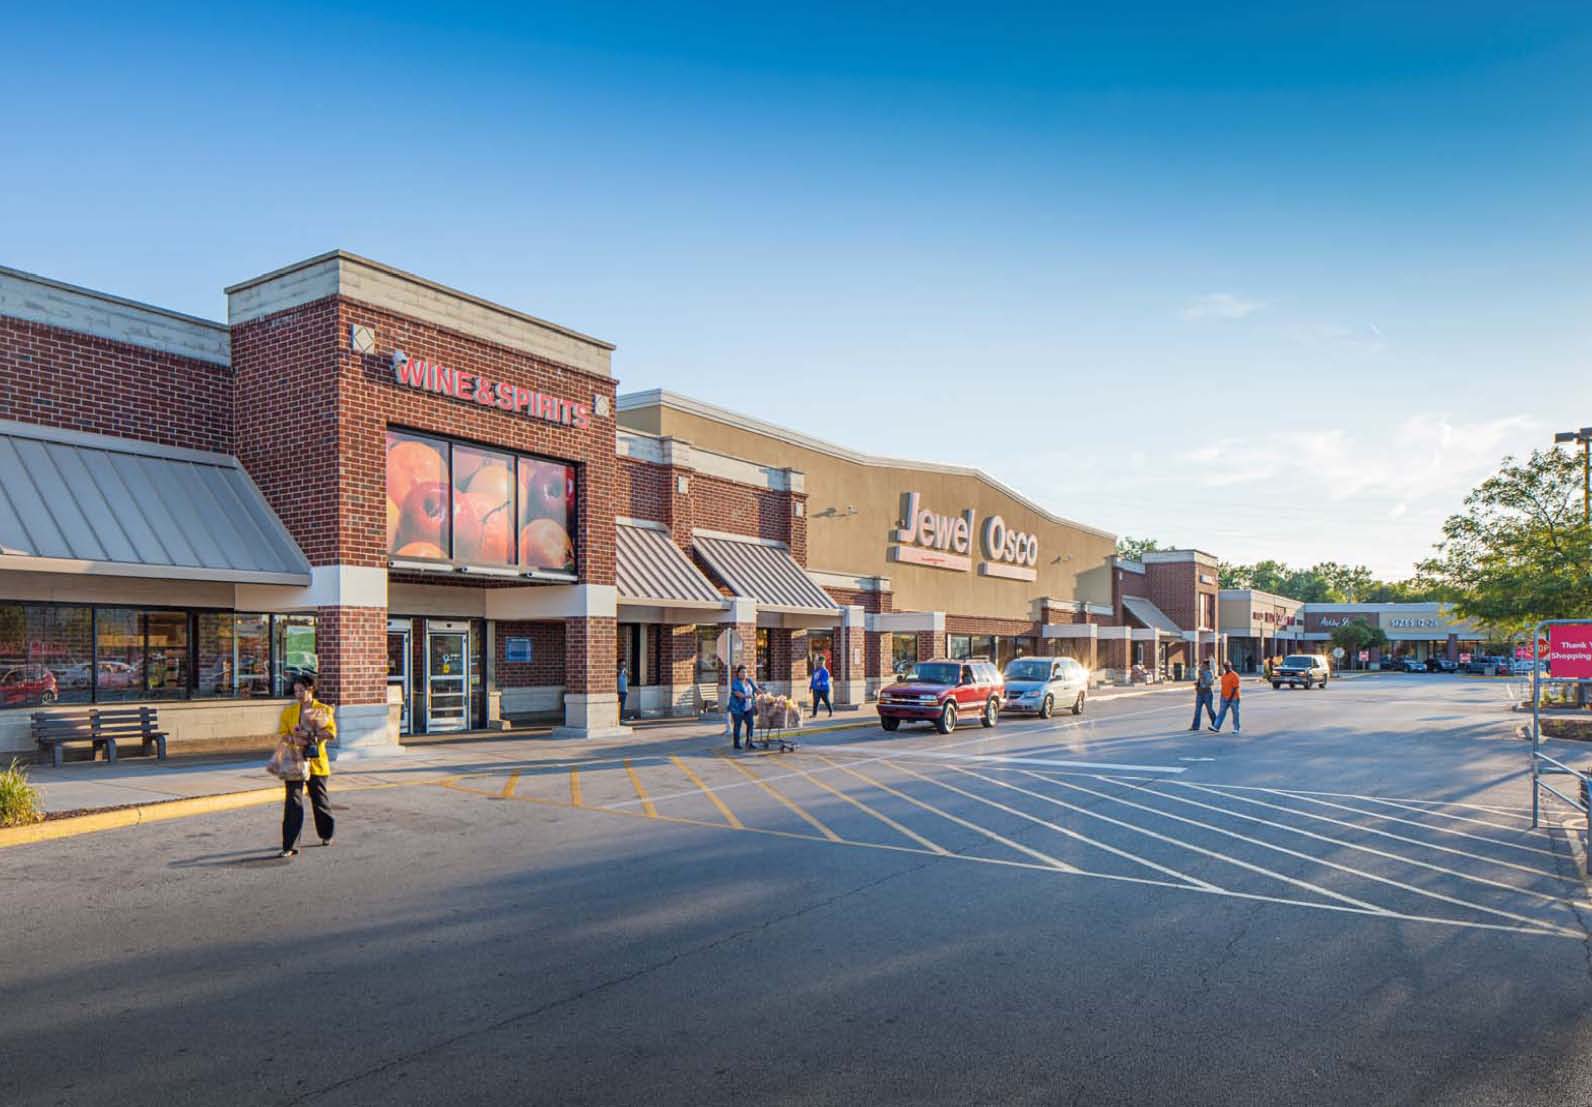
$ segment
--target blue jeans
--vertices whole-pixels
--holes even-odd
[[[1206,717],[1214,724],[1215,720],[1215,712],[1213,708],[1213,692],[1209,689],[1197,689],[1196,704],[1191,729],[1197,730],[1200,726],[1202,708]]]
[[[755,716],[754,710],[738,711],[731,711],[734,730],[734,741],[738,746],[741,736],[741,729],[744,722],[748,743],[753,737],[753,731]]]
[[[1219,731],[1230,709],[1233,716],[1233,731],[1236,733],[1240,732],[1240,699],[1236,696],[1232,698],[1222,698],[1220,708],[1213,725],[1215,729]]]

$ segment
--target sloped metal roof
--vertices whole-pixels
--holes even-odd
[[[1181,635],[1183,631],[1161,609],[1147,598],[1134,596],[1122,596],[1122,602],[1128,612],[1148,628],[1159,630],[1168,634]]]
[[[719,608],[725,599],[664,530],[620,522],[616,527],[616,586],[621,599],[669,605],[683,603]]]
[[[310,584],[310,568],[306,558],[234,457],[111,437],[0,421],[0,566],[12,569],[299,585]]]
[[[739,596],[756,600],[760,607],[801,611],[839,611],[839,606],[828,595],[796,562],[785,547],[726,535],[711,535],[699,532],[693,537],[696,551],[713,571]]]

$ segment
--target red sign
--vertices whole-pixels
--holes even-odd
[[[1469,663],[1472,656],[1470,652],[1460,652],[1458,655],[1458,661],[1462,663]]]
[[[1368,650],[1360,650],[1358,654],[1358,658],[1360,662],[1369,662],[1370,654]]]
[[[1592,679],[1592,623],[1554,626],[1549,627],[1548,657],[1553,678]]]
[[[1514,655],[1516,660],[1532,660],[1534,656],[1531,647],[1521,646],[1515,647]]]
[[[589,425],[590,411],[589,405],[465,371],[443,367],[436,362],[410,358],[401,349],[392,354],[393,379],[398,385],[426,391],[458,400],[538,420],[584,429]]]

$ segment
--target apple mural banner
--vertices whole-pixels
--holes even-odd
[[[386,461],[386,519],[388,552],[395,556],[482,565],[505,566],[573,573],[577,564],[572,533],[575,517],[575,467],[563,463],[530,458],[463,444],[453,444],[410,432],[388,431]]]
[[[1548,658],[1553,678],[1592,680],[1592,623],[1550,626],[1548,642]]]

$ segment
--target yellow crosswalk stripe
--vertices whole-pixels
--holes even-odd
[[[670,760],[696,787],[700,789],[725,819],[730,826],[737,829],[744,829],[744,824],[701,778],[693,769],[677,756],[671,756]]]
[[[511,772],[499,796],[502,799],[510,799],[514,797],[515,792],[521,773],[520,769]]]
[[[839,842],[843,840],[820,820],[802,808],[773,785],[759,777],[743,764],[721,753],[719,757],[745,776],[773,798],[816,829],[830,841]]]
[[[626,758],[624,762],[624,766],[645,814],[649,817],[657,818],[658,814],[656,807],[646,791],[630,759]]]
[[[579,766],[570,766],[570,801],[572,806],[577,807],[583,806]]]

